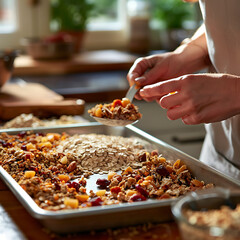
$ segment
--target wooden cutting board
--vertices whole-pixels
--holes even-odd
[[[65,99],[60,95],[54,92],[43,85],[36,83],[27,83],[23,81],[19,83],[13,83],[4,85],[0,91],[0,120],[5,121],[12,119],[17,116],[23,113],[32,113],[36,116],[43,118],[65,115],[80,115],[84,113],[84,107],[85,103],[84,100],[78,99]]]

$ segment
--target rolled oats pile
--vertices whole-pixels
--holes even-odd
[[[56,149],[57,151],[68,155],[69,158],[76,160],[79,165],[86,171],[93,173],[108,173],[108,171],[116,171],[120,170],[124,167],[129,166],[135,167],[139,166],[138,158],[141,153],[145,151],[143,146],[137,138],[126,138],[119,136],[114,136],[91,134],[83,134],[81,135],[76,135],[68,138],[60,143]]]
[[[157,199],[175,198],[191,191],[213,187],[213,184],[207,184],[194,178],[189,171],[186,165],[179,159],[174,162],[166,159],[156,150],[148,152],[139,141],[139,139],[93,134],[87,134],[71,136],[65,133],[60,134],[56,133],[49,133],[45,134],[41,133],[21,132],[16,135],[9,135],[5,133],[0,134],[0,164],[12,177],[32,198],[38,206],[44,209],[54,211],[68,209],[78,209],[90,207],[123,203],[130,202],[145,201],[150,198]],[[87,175],[92,174],[95,168],[109,172],[106,176],[100,175],[98,179],[88,185],[87,181],[86,171],[91,171]],[[96,186],[98,190],[94,192],[92,188]],[[117,171],[120,167],[121,171]]]

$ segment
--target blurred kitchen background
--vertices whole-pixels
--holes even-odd
[[[18,110],[27,114],[35,105],[35,114],[42,114],[47,108],[42,104],[54,106],[55,100],[57,106],[62,100],[81,99],[85,109],[79,113],[89,121],[93,121],[88,115],[87,110],[98,103],[106,103],[118,98],[123,98],[128,88],[126,76],[129,69],[138,57],[150,55],[173,50],[186,38],[191,36],[201,23],[201,17],[198,3],[185,3],[180,0],[0,0],[0,48],[1,52],[0,60],[11,63],[16,55],[14,65],[11,71],[11,77],[1,89],[0,96],[0,117],[3,122],[18,114]],[[167,119],[165,111],[155,103],[149,103],[135,100],[134,104],[138,105],[143,117],[135,126],[147,132],[198,159],[205,132],[203,125],[187,126],[180,121],[171,121]],[[41,95],[42,86],[56,94],[54,99],[45,94]],[[67,101],[62,103],[64,109],[64,104],[71,104]],[[58,113],[66,113],[57,109]],[[59,100],[56,96],[64,97]]]

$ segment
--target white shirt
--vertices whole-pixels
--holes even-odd
[[[205,25],[209,55],[216,72],[233,74],[240,76],[240,0],[200,0],[200,5]],[[207,134],[203,146],[200,158],[200,160],[225,173],[230,176],[240,180],[240,115],[238,115],[221,122],[206,124],[206,128]]]

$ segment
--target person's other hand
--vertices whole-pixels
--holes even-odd
[[[195,124],[215,122],[224,120],[240,113],[240,77],[226,74],[191,74],[146,86],[140,90],[140,95],[144,100],[154,99],[159,103],[161,107],[167,109],[167,115],[170,120],[182,119],[185,124]]]
[[[165,53],[157,55],[154,55],[137,59],[131,68],[127,76],[130,87],[135,81],[138,86],[144,86],[172,78],[177,77],[183,74],[183,66],[184,62],[181,59],[181,55],[171,52],[169,53]],[[136,98],[140,100],[141,96],[137,93]],[[147,99],[144,100],[151,101],[151,98]]]

